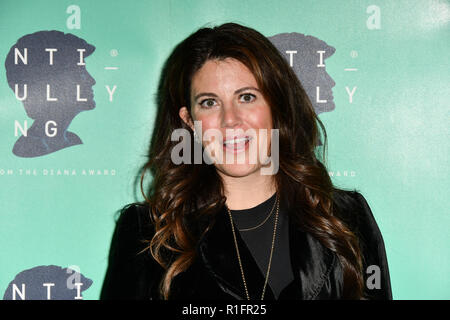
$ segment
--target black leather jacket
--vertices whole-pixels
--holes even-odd
[[[150,221],[148,207],[141,204],[133,204],[123,210],[117,222],[111,245],[108,266],[100,299],[159,299],[158,286],[163,273],[162,267],[153,259],[148,250],[140,253],[147,245],[142,240],[151,239],[153,232]],[[173,278],[170,299],[232,300],[237,299],[242,300],[246,298],[234,246],[230,223],[224,209],[216,213],[216,220],[212,227],[199,242],[195,262],[184,272]],[[290,219],[289,236],[291,261],[294,279],[281,293],[278,300],[317,299],[342,299],[343,275],[341,265],[336,254],[322,245],[311,235],[301,231]],[[337,202],[342,209],[341,217],[359,237],[363,254],[364,276],[365,281],[376,283],[375,288],[365,286],[365,293],[369,299],[392,299],[388,266],[383,239],[370,209],[364,197],[359,192],[341,191],[337,197]],[[264,283],[264,277],[241,237],[236,233],[250,297],[259,297]],[[374,271],[366,272],[367,268],[374,265],[378,267],[378,279],[373,278]],[[265,300],[275,300],[274,295],[267,285]]]

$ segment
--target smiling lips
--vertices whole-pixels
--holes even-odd
[[[248,149],[249,142],[253,139],[249,136],[243,136],[241,137],[231,137],[227,139],[223,142],[223,147],[225,151],[236,153],[242,152]]]

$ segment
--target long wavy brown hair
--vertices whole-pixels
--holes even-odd
[[[343,298],[361,298],[363,294],[362,257],[357,237],[335,213],[333,197],[338,189],[334,187],[325,166],[327,140],[325,128],[317,116],[305,91],[291,67],[271,42],[256,30],[234,23],[227,23],[219,26],[201,28],[176,46],[163,66],[157,94],[157,114],[148,154],[148,161],[140,168],[140,189],[151,209],[151,216],[155,233],[148,246],[153,257],[166,270],[159,286],[162,299],[169,299],[171,283],[175,276],[188,269],[196,257],[196,245],[203,234],[209,230],[211,224],[199,224],[200,218],[212,221],[214,216],[225,204],[224,186],[213,164],[174,164],[171,158],[171,150],[179,141],[171,141],[171,134],[175,129],[184,128],[192,134],[192,130],[180,119],[179,110],[183,105],[191,110],[191,79],[207,60],[233,58],[244,64],[253,74],[261,91],[271,108],[273,127],[279,129],[279,170],[275,177],[278,194],[286,205],[293,220],[303,230],[310,233],[326,247],[336,253],[343,269]],[[144,188],[144,176],[149,170],[153,179]]]

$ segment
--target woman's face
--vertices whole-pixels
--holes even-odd
[[[231,58],[223,60],[208,60],[194,75],[191,82],[191,119],[185,107],[181,108],[180,117],[194,130],[194,125],[192,121],[201,121],[202,143],[205,149],[209,150],[210,157],[214,159],[216,168],[223,174],[235,177],[241,177],[257,173],[270,154],[270,140],[272,125],[271,109],[262,94],[253,75],[247,67],[238,60]],[[197,127],[196,132],[200,134]]]

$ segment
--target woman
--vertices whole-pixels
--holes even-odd
[[[232,23],[216,27],[199,29],[176,47],[164,65],[157,96],[158,112],[148,155],[149,161],[141,168],[141,188],[145,202],[126,206],[120,215],[112,241],[108,268],[101,295],[101,299],[261,299],[270,300],[293,299],[391,299],[390,279],[382,236],[364,197],[356,191],[336,189],[319,157],[325,158],[326,133],[298,79],[286,61],[268,39],[253,29]],[[154,176],[148,189],[144,192],[143,181],[147,169]],[[190,134],[183,134],[182,144],[172,135],[179,128]],[[319,128],[323,131],[322,155],[318,150],[321,139]],[[198,162],[198,146],[205,152]],[[255,161],[250,161],[255,153],[259,155]]]

